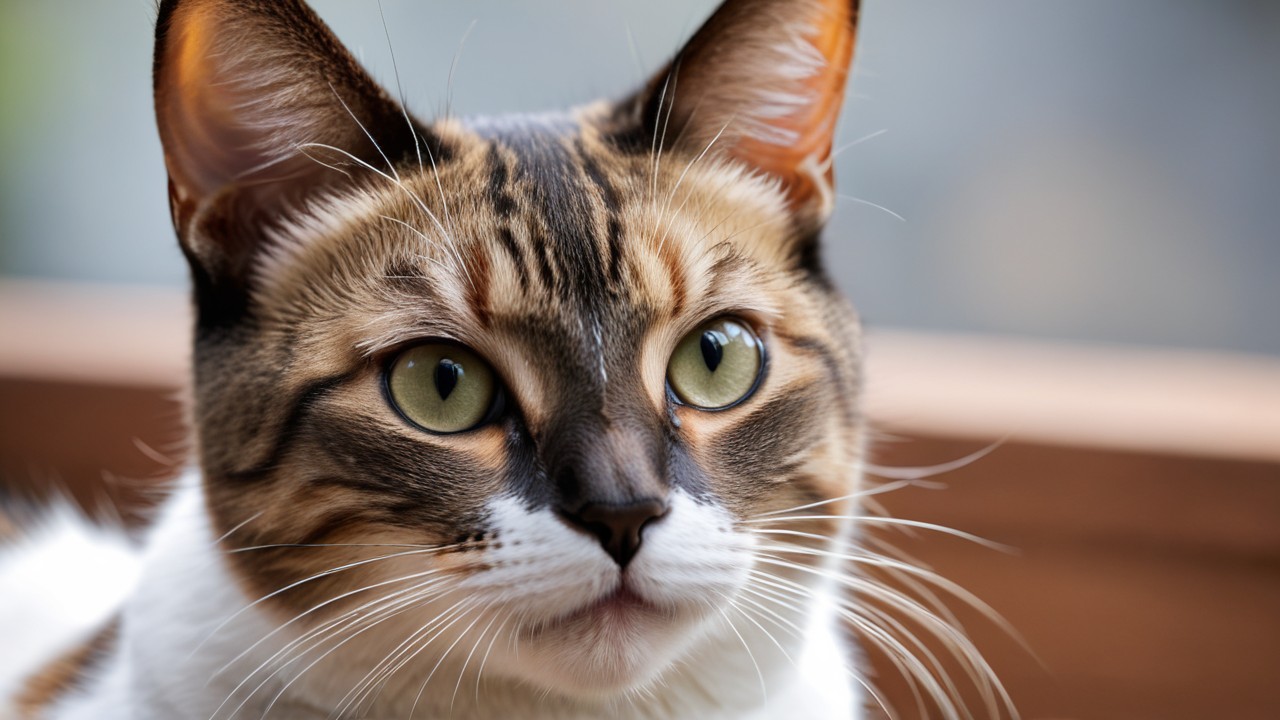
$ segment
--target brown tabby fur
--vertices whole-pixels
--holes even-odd
[[[744,79],[739,64],[705,60],[699,70],[677,62],[634,98],[549,116],[425,125],[410,119],[370,81],[308,9],[298,2],[188,2],[163,4],[158,31],[157,104],[173,186],[175,220],[197,282],[196,421],[210,509],[228,548],[355,543],[457,544],[456,552],[435,559],[461,573],[480,572],[468,552],[490,542],[481,508],[488,497],[513,487],[532,503],[553,503],[575,494],[624,502],[674,485],[716,499],[740,518],[847,494],[862,443],[857,317],[823,274],[813,245],[829,204],[811,178],[766,172],[741,161],[760,141],[728,131],[734,97],[699,115],[692,99]],[[405,423],[384,400],[382,370],[398,349],[425,338],[446,338],[471,347],[491,362],[509,392],[511,412],[497,423],[461,435],[431,436]],[[679,339],[707,319],[728,313],[748,320],[768,345],[767,376],[750,401],[719,413],[673,405],[664,381],[667,360]],[[232,554],[248,593],[258,596],[371,553],[357,548],[278,548]],[[760,32],[760,17],[805,10],[837,28],[854,17],[847,3],[738,2],[716,16],[689,46],[694,59],[706,34]],[[234,125],[200,135],[213,100],[191,89],[187,73],[211,73],[213,82],[233,77],[241,84],[227,91],[274,129],[266,138]],[[270,599],[288,617],[360,581],[348,574],[313,582]],[[824,81],[825,126],[815,131],[829,179],[830,128],[844,85],[843,62]],[[190,59],[225,44],[255,64],[211,69]],[[838,524],[814,520],[790,529],[829,537]],[[287,79],[293,103],[281,111],[266,101]],[[214,140],[241,149],[242,158],[204,151]],[[836,51],[847,62],[853,34],[846,30]],[[253,77],[265,63],[285,69]],[[817,513],[848,512],[838,502]]]

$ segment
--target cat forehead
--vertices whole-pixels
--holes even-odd
[[[447,151],[438,157],[426,153],[386,167],[355,191],[314,200],[282,226],[260,272],[261,287],[280,287],[341,279],[404,288],[409,280],[430,288],[432,299],[492,317],[533,317],[553,306],[600,308],[604,299],[676,315],[701,301],[732,306],[734,291],[748,292],[742,283],[752,275],[784,268],[789,261],[790,216],[773,182],[724,160],[620,147],[590,120],[589,116],[554,115],[442,123],[438,131]]]

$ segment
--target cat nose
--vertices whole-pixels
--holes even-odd
[[[562,515],[571,525],[594,535],[605,550],[621,568],[625,568],[638,552],[646,526],[664,516],[669,510],[666,501],[656,498],[647,498],[623,504],[593,502],[585,504],[576,511],[562,511]]]

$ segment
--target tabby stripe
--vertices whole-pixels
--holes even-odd
[[[276,440],[265,460],[243,470],[233,470],[225,474],[228,479],[245,482],[251,482],[261,480],[279,465],[298,435],[298,429],[315,403],[330,391],[349,381],[356,375],[356,370],[323,378],[306,385],[289,404],[290,409],[288,414],[277,433]]]
[[[516,169],[530,193],[529,206],[541,210],[543,233],[535,238],[535,245],[560,280],[553,287],[564,302],[579,303],[602,292],[605,284],[603,252],[590,230],[597,214],[594,205],[584,197],[585,185],[581,163],[563,137],[569,128],[536,125],[508,134],[504,139],[521,161]]]
[[[604,201],[607,214],[606,238],[608,243],[608,276],[611,283],[616,286],[621,282],[621,265],[623,256],[621,235],[622,229],[620,216],[621,202],[617,191],[607,179],[596,160],[588,153],[582,139],[578,138],[575,145],[582,162],[587,177],[595,185]]]
[[[468,253],[468,276],[470,280],[466,287],[467,300],[481,326],[487,329],[490,325],[491,313],[489,303],[489,291],[491,279],[491,260],[486,246],[476,242]]]
[[[796,351],[815,357],[820,361],[825,371],[827,380],[833,388],[847,387],[848,383],[842,366],[832,348],[820,339],[814,337],[791,335],[783,331],[775,331],[773,335]],[[840,404],[845,422],[851,426],[855,424],[858,418],[854,393],[839,393]]]
[[[523,291],[527,293],[529,289],[529,279],[525,256],[509,227],[501,227],[498,232],[499,244],[509,257],[517,272],[517,278]]]
[[[490,143],[487,153],[487,161],[489,166],[488,197],[496,215],[502,224],[498,232],[499,243],[515,267],[522,291],[527,293],[529,288],[529,271],[525,252],[520,246],[510,228],[509,222],[515,211],[516,204],[509,191],[509,171],[496,143]]]
[[[547,238],[539,231],[535,230],[530,234],[541,279],[546,289],[555,290],[560,287],[556,274],[552,267]]]
[[[672,305],[671,315],[676,316],[681,313],[687,300],[688,292],[683,271],[683,265],[676,253],[677,242],[661,242],[659,249],[659,258],[667,271],[670,282]]]
[[[786,466],[794,457],[817,443],[823,435],[820,409],[825,403],[825,393],[818,389],[818,382],[784,387],[779,394],[762,404],[754,407],[750,414],[718,436],[716,454],[718,459],[734,472],[730,475],[738,482],[750,484],[783,476],[797,468]]]
[[[509,172],[496,143],[491,143],[488,148],[487,158],[489,169],[488,194],[495,211],[499,218],[506,219],[512,216],[516,207],[514,200],[508,190]]]
[[[318,545],[345,529],[364,524],[373,524],[381,522],[386,522],[386,518],[377,513],[364,509],[345,506],[338,510],[327,513],[319,517],[305,535],[293,542],[299,546]]]

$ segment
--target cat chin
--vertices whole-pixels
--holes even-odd
[[[699,619],[689,614],[645,608],[611,606],[607,600],[603,606],[595,606],[556,623],[531,632],[521,642],[517,665],[511,669],[522,680],[567,697],[588,700],[606,700],[647,687],[686,653],[695,639],[701,636]]]

